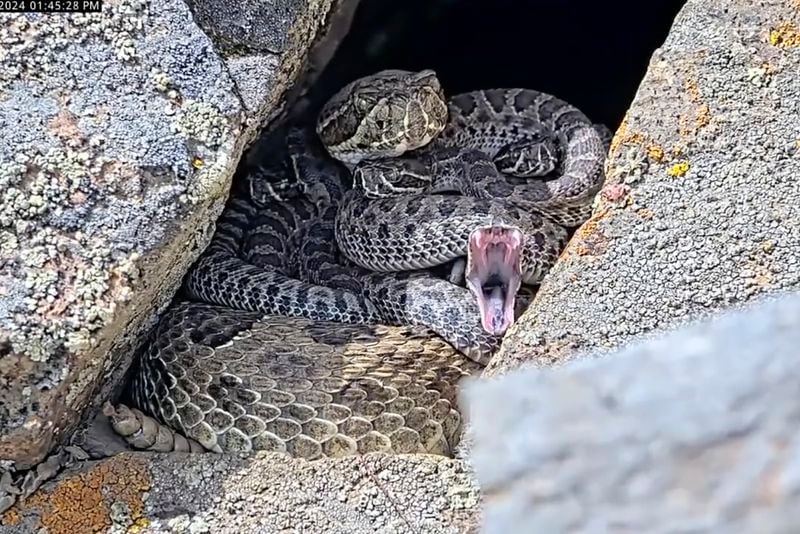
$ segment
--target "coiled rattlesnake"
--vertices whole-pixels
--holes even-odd
[[[323,110],[316,129],[327,151],[352,169],[357,186],[345,194],[341,186],[349,174],[326,159],[315,139],[293,133],[288,136],[289,158],[273,158],[271,167],[232,195],[210,246],[188,274],[184,287],[189,296],[202,303],[176,303],[164,316],[134,375],[130,395],[136,406],[211,450],[279,449],[307,458],[372,451],[448,453],[458,439],[460,417],[454,405],[456,381],[479,367],[421,329],[428,326],[464,354],[483,364],[497,348],[498,337],[513,320],[513,299],[520,282],[537,283],[557,257],[567,235],[560,223],[579,223],[601,183],[604,146],[585,115],[551,96],[524,90],[486,91],[453,97],[447,107],[433,72],[387,71],[345,87]],[[480,306],[467,290],[418,270],[468,255],[467,281]],[[302,191],[276,191],[287,172],[302,177]],[[559,177],[549,182],[529,180],[529,176],[558,171]],[[285,202],[266,201],[260,193],[265,189]],[[404,158],[401,154],[427,144],[441,132],[431,145]],[[420,326],[387,327],[378,323]],[[520,177],[508,178],[497,169]],[[364,269],[348,265],[348,258]]]

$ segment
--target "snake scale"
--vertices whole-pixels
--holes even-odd
[[[501,336],[514,319],[514,301],[521,283],[537,284],[557,258],[568,236],[565,226],[580,224],[588,215],[592,199],[601,186],[605,146],[597,130],[579,110],[545,93],[520,89],[475,91],[446,99],[434,73],[391,70],[360,79],[342,88],[320,111],[315,127],[272,131],[269,161],[243,172],[218,223],[213,240],[187,275],[182,288],[188,299],[174,303],[163,316],[133,373],[128,399],[142,412],[213,451],[272,450],[310,459],[374,451],[452,453],[462,427],[455,400],[459,379],[478,371],[498,348]],[[465,261],[464,288],[434,275],[430,268]],[[139,445],[157,440],[139,436]]]

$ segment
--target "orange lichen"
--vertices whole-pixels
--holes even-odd
[[[55,486],[46,490],[41,489],[23,503],[18,503],[8,512],[20,514],[36,513],[42,526],[51,534],[94,533],[107,531],[112,526],[111,505],[115,502],[124,502],[127,506],[134,526],[143,527],[147,520],[143,517],[144,505],[140,494],[150,488],[150,480],[145,461],[137,456],[130,454],[121,454],[58,481]]]
[[[643,143],[646,139],[644,135],[638,132],[628,133],[627,128],[628,130],[627,116],[621,123],[611,141],[610,148],[610,154],[616,154],[622,145],[639,144]]]
[[[596,232],[598,229],[600,217],[595,215],[587,221],[577,230],[576,235],[582,239],[588,237]]]
[[[710,110],[709,106],[703,103],[697,111],[695,117],[695,126],[698,130],[707,126],[710,122],[711,117]]]
[[[769,288],[773,283],[773,276],[771,272],[765,266],[760,266],[755,269],[755,274],[750,280],[753,286],[763,289]]]
[[[769,31],[768,41],[772,45],[781,48],[789,48],[800,47],[800,31],[796,25],[793,22],[783,21]]]
[[[0,520],[0,524],[8,526],[14,526],[19,525],[22,521],[22,516],[15,508],[11,508],[3,514]]]
[[[763,70],[765,74],[769,75],[773,75],[779,72],[779,69],[773,65],[767,62],[763,62],[761,65],[761,69]]]
[[[650,220],[654,217],[654,213],[651,209],[647,208],[641,208],[637,210],[636,211],[636,212],[639,216],[643,218],[643,219]]]
[[[606,236],[599,230],[599,222],[610,218],[612,211],[609,207],[597,212],[576,231],[575,236],[575,244],[565,250],[565,253],[573,253],[579,256],[598,255],[603,254],[608,247],[608,242]]]
[[[700,130],[708,126],[711,122],[712,116],[710,107],[705,103],[697,81],[692,78],[688,78],[684,83],[684,88],[688,97],[689,104],[687,112],[679,115],[678,120],[678,131],[681,138],[681,142],[691,143],[692,140]]]
[[[683,137],[692,137],[701,129],[709,125],[711,120],[711,113],[708,105],[703,104],[696,109],[693,114],[681,114],[679,117],[679,134]]]
[[[614,157],[618,154],[621,147],[625,145],[636,145],[643,146],[648,159],[655,163],[665,163],[671,159],[680,157],[684,152],[687,146],[691,144],[698,132],[711,124],[713,118],[710,106],[704,102],[700,88],[697,81],[690,78],[683,83],[689,100],[687,112],[678,115],[678,132],[680,137],[677,143],[667,150],[648,135],[640,132],[628,132],[629,126],[627,116],[622,122],[611,142],[610,161],[614,161]],[[679,171],[685,166],[679,163],[671,168],[668,172],[672,176],[681,176],[685,174],[671,174]]]
[[[627,116],[625,116],[619,126],[617,130],[612,138],[610,145],[610,153],[616,153],[619,147],[622,143],[622,139],[626,133],[627,129]]]
[[[79,142],[82,138],[82,134],[77,125],[77,118],[68,109],[68,98],[62,96],[59,100],[61,105],[59,111],[49,123],[50,132],[57,137],[65,141],[70,141]]]
[[[691,79],[685,81],[684,86],[689,95],[691,102],[698,104],[702,101],[702,98],[696,81]]]
[[[686,175],[690,168],[689,162],[683,161],[673,165],[667,170],[667,174],[672,177],[682,177]]]
[[[608,248],[608,244],[607,239],[603,236],[595,236],[591,239],[580,243],[575,247],[575,254],[582,257],[589,256],[598,256],[604,253]]]
[[[651,143],[647,147],[647,154],[650,159],[655,162],[659,163],[663,161],[665,156],[665,153],[662,147],[656,144]]]

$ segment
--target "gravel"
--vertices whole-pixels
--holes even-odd
[[[323,532],[333,534],[409,534],[421,532],[443,534],[474,532],[478,521],[478,491],[463,463],[436,456],[394,456],[372,455],[306,462],[274,454],[260,454],[250,458],[213,454],[143,454],[125,453],[102,461],[85,463],[43,487],[38,500],[19,504],[4,520],[9,533],[35,532],[42,526],[48,526],[50,534],[72,533],[78,528],[100,527],[106,531],[153,533],[206,532],[237,534],[243,532]],[[95,503],[90,514],[84,513],[67,498],[79,493],[86,502]]]

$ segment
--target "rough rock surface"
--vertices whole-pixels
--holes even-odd
[[[49,534],[106,531],[150,533],[195,532],[231,533],[254,532],[315,532],[337,534],[405,533],[460,534],[476,531],[478,494],[476,487],[460,462],[439,457],[374,455],[310,462],[291,460],[284,456],[264,454],[248,459],[212,454],[165,454],[125,453],[103,461],[86,463],[46,485],[32,497],[0,515],[0,530],[9,534],[36,532],[44,526]]]
[[[484,494],[484,533],[570,532],[800,532],[800,444],[797,384],[800,373],[800,294],[667,335],[599,359],[574,362],[559,369],[524,369],[469,388],[466,395],[474,423],[473,463]]]
[[[796,187],[800,168],[800,7],[797,2],[732,0],[689,0],[680,13],[663,47],[656,51],[633,103],[611,146],[606,185],[599,197],[594,216],[577,233],[543,285],[531,307],[507,336],[503,349],[485,371],[489,376],[523,363],[543,366],[561,363],[588,349],[608,349],[652,332],[671,328],[763,294],[800,287],[800,190]]]
[[[16,462],[18,469],[36,463],[73,427],[100,384],[107,392],[117,384],[109,375],[125,367],[123,359],[157,309],[171,298],[186,268],[206,244],[226,196],[231,177],[241,153],[266,115],[271,114],[296,75],[321,23],[315,20],[309,28],[306,8],[318,14],[329,1],[290,4],[296,25],[275,24],[274,33],[290,31],[292,45],[282,53],[253,55],[228,62],[218,54],[208,36],[194,23],[189,8],[179,0],[156,2],[122,0],[104,3],[104,13],[67,15],[0,14],[0,168],[0,460]]]
[[[292,105],[326,65],[349,29],[359,0],[257,0],[243,3],[233,0],[187,0],[197,22],[215,42],[229,67],[229,73],[241,91],[245,106],[252,111],[260,111],[268,121],[288,105]],[[303,83],[284,88],[288,93],[280,92],[280,100],[270,97],[271,87],[263,83],[264,78],[271,78],[277,64],[275,59],[278,55],[287,58],[303,58],[308,61],[284,61],[280,66],[276,81],[281,84],[300,78]],[[255,101],[249,95],[257,97]]]

